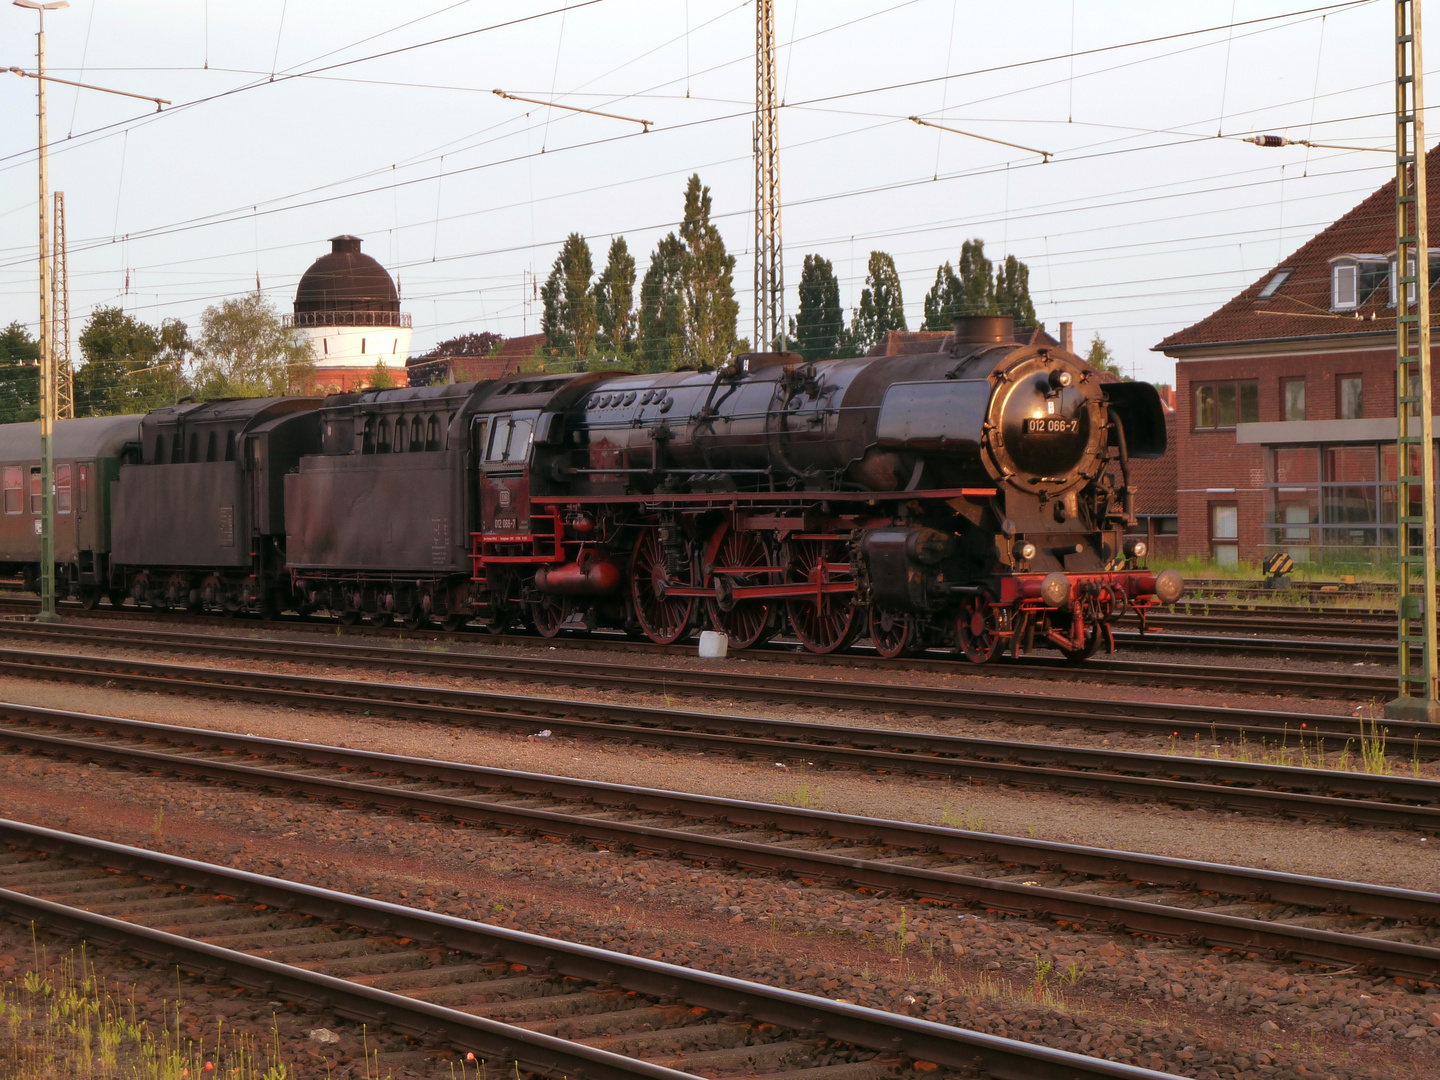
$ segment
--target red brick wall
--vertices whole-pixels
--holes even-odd
[[[1263,557],[1265,451],[1261,446],[1236,444],[1234,430],[1194,431],[1195,386],[1208,381],[1257,380],[1260,423],[1283,420],[1282,379],[1302,377],[1306,380],[1306,420],[1338,419],[1338,377],[1361,374],[1363,417],[1395,417],[1395,364],[1393,351],[1301,354],[1260,358],[1181,361],[1176,364],[1177,410],[1179,554],[1209,557],[1210,504],[1228,502],[1238,505],[1240,559],[1256,561]],[[1233,494],[1210,489],[1234,489]]]

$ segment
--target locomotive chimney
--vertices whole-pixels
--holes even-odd
[[[1008,343],[1014,341],[1014,320],[1012,316],[990,315],[969,315],[956,317],[954,321],[954,333],[950,340],[956,345]]]
[[[1073,323],[1069,321],[1062,321],[1059,325],[1059,347],[1063,350],[1073,352]]]

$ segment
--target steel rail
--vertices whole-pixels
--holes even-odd
[[[1388,827],[1440,831],[1440,780],[1241,762],[794,721],[388,683],[329,679],[60,654],[0,650],[0,673],[216,697],[488,726],[528,734],[547,728],[555,734],[750,757],[947,778],[969,783],[986,781],[1075,793],[1171,802]]]
[[[659,998],[680,999],[691,1005],[852,1045],[959,1069],[978,1067],[1003,1080],[1111,1078],[1118,1080],[1161,1080],[1171,1075],[679,966],[293,882],[0,819],[0,842],[66,856],[96,865],[212,891],[472,954],[503,957],[507,962]],[[355,1019],[443,1034],[464,1044],[482,1037],[495,1054],[534,1062],[575,1075],[689,1077],[677,1072],[399,995],[288,967],[241,953],[6,890],[0,892],[0,904],[13,918],[68,921],[68,932],[109,939],[172,963],[208,970],[269,993],[285,978],[302,1000],[313,1000]]]
[[[139,646],[268,661],[345,664],[419,672],[483,676],[666,694],[680,693],[850,709],[867,708],[885,713],[911,712],[971,719],[1086,727],[1090,729],[1217,739],[1221,737],[1272,740],[1286,746],[1291,739],[1323,737],[1356,740],[1364,731],[1353,717],[1237,709],[1181,703],[1078,701],[1070,695],[1015,694],[1008,691],[807,678],[746,672],[742,679],[729,672],[657,666],[653,663],[617,663],[462,651],[442,654],[393,647],[334,642],[327,638],[260,640],[131,629],[119,640],[113,632],[71,624],[51,627],[0,622],[0,635],[118,646]],[[1440,730],[1426,723],[1386,720],[1383,727],[1390,739],[1405,740],[1406,753],[1415,758],[1440,758]]]
[[[473,824],[768,873],[799,876],[929,899],[1248,952],[1260,951],[1428,982],[1440,975],[1440,948],[1149,901],[1090,894],[1083,885],[1054,887],[1003,881],[945,868],[921,867],[839,852],[813,850],[500,802],[490,798],[387,787],[368,782],[192,756],[196,749],[256,757],[265,754],[310,765],[587,803],[593,806],[799,834],[974,860],[998,861],[1241,897],[1433,926],[1440,923],[1440,895],[1414,891],[892,821],[312,744],[234,735],[0,703],[0,716],[29,723],[162,743],[178,749],[172,753],[0,725],[0,745],[27,751]]]

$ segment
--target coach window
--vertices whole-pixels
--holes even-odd
[[[55,513],[60,514],[70,514],[72,507],[71,480],[71,466],[67,464],[60,464],[55,466]]]
[[[88,486],[89,466],[81,463],[78,467],[78,496],[79,510],[82,514],[88,510]]]
[[[1238,505],[1232,504],[1210,504],[1210,536],[1212,559],[1219,566],[1234,566],[1238,564]]]
[[[434,414],[428,418],[427,424],[425,448],[428,451],[441,451],[440,429],[438,419]]]
[[[33,465],[30,469],[30,514],[40,514],[42,507],[41,467]]]
[[[1258,383],[1254,381],[1227,381],[1199,384],[1195,388],[1195,430],[1233,429],[1237,423],[1252,423],[1258,421]]]
[[[1337,391],[1338,419],[1360,419],[1363,414],[1363,401],[1362,397],[1363,381],[1361,375],[1341,375],[1338,380]]]
[[[22,495],[23,477],[22,468],[12,466],[4,468],[3,479],[3,509],[6,514],[19,514],[22,510]]]
[[[410,427],[410,451],[419,452],[428,449],[423,434],[423,426],[421,418],[417,415],[412,419]]]

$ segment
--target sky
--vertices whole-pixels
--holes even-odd
[[[49,75],[169,101],[167,106],[49,83],[50,189],[65,191],[72,342],[95,307],[113,305],[153,324],[174,317],[196,326],[205,307],[257,288],[288,313],[299,277],[336,234],[351,233],[398,279],[418,351],[463,332],[538,332],[538,289],[569,232],[587,236],[599,271],[612,238],[623,235],[642,272],[657,241],[679,224],[689,174],[711,187],[715,220],[734,256],[741,336],[753,333],[753,203],[754,3],[725,0],[78,0],[45,18]],[[979,237],[993,260],[1012,254],[1027,264],[1038,316],[1052,332],[1070,320],[1081,350],[1098,333],[1128,373],[1168,383],[1174,364],[1151,347],[1219,306],[1393,175],[1393,156],[1363,149],[1260,148],[1241,141],[1256,131],[1354,148],[1393,146],[1393,3],[1290,0],[1005,0],[775,0],[786,309],[793,316],[802,259],[816,253],[833,262],[846,312],[858,304],[871,249],[894,255],[912,330],[940,263],[957,261],[962,241]],[[36,80],[4,74],[0,91],[0,322],[37,323]],[[0,66],[35,70],[35,12],[0,6]],[[614,114],[614,119],[500,98],[494,90]],[[912,115],[970,135],[917,126]]]

